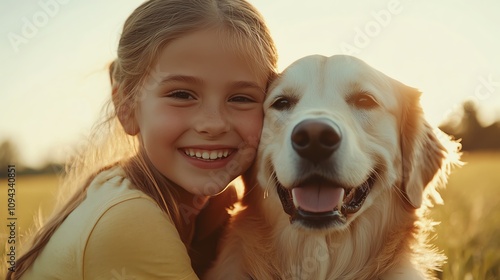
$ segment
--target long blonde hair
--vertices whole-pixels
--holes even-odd
[[[118,119],[119,113],[134,112],[141,90],[148,75],[154,74],[152,67],[159,53],[168,43],[189,33],[204,27],[216,25],[231,38],[230,42],[258,69],[254,70],[266,74],[269,82],[276,73],[277,53],[269,31],[260,13],[251,5],[244,0],[151,0],[142,4],[129,16],[124,25],[118,48],[117,59],[109,66],[113,98],[109,100],[104,109],[102,121],[92,129],[89,139],[82,150],[66,167],[67,174],[62,185],[62,189],[72,191],[56,210],[43,226],[40,226],[31,239],[30,246],[17,262],[15,272],[9,271],[6,279],[19,279],[35,260],[53,234],[75,208],[85,199],[87,188],[92,180],[98,173],[115,165],[120,165],[137,188],[153,198],[158,204],[171,218],[179,230],[182,229],[180,215],[174,192],[170,187],[171,183],[154,168],[142,150],[136,136],[130,136],[125,132]]]

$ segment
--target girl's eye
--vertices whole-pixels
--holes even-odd
[[[360,94],[356,94],[350,98],[349,99],[349,103],[353,104],[355,107],[368,110],[368,109],[372,109],[379,106],[379,105],[375,98],[369,94],[365,93],[358,93]]]
[[[167,95],[165,96],[177,99],[188,100],[193,100],[195,99],[192,93],[188,92],[189,91],[177,90],[179,91],[174,91],[170,93]]]
[[[236,96],[229,99],[230,102],[245,103],[251,103],[255,102],[255,100],[251,98],[244,96]]]
[[[288,110],[292,107],[293,103],[293,101],[285,97],[279,97],[272,103],[271,107],[277,110],[281,111]]]

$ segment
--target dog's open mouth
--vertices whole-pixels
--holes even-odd
[[[324,228],[336,224],[340,225],[346,223],[348,214],[353,214],[360,210],[364,202],[375,182],[375,171],[364,183],[357,187],[353,188],[348,188],[340,186],[325,178],[318,176],[311,177],[301,182],[291,189],[287,189],[281,185],[274,174],[274,178],[277,186],[277,191],[284,209],[286,213],[290,215],[290,222],[298,221],[307,227],[316,228]]]

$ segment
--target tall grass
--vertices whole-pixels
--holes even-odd
[[[441,279],[457,280],[461,279],[472,280],[481,280],[500,279],[500,153],[477,153],[471,154],[465,153],[462,160],[467,163],[463,168],[455,169],[450,178],[449,183],[446,189],[440,191],[445,204],[437,206],[430,212],[433,218],[441,223],[436,229],[437,236],[435,243],[448,256],[448,262],[443,268]]]
[[[431,214],[433,219],[442,223],[435,228],[437,236],[433,243],[448,256],[448,261],[439,277],[445,280],[487,280],[500,279],[500,153],[465,153],[463,159],[467,163],[464,167],[453,170],[447,188],[440,191],[446,204],[433,207]],[[39,208],[43,210],[43,214],[49,214],[53,206],[58,177],[49,175],[17,177],[17,194],[18,202],[16,212],[18,217],[19,233],[23,234],[33,223],[33,218]],[[6,223],[6,187],[6,180],[0,180],[1,187],[0,223]],[[6,240],[6,226],[0,226],[0,241]],[[0,244],[1,260],[5,255],[4,244]]]
[[[17,219],[17,228],[22,235],[27,229],[33,225],[34,217],[38,215],[40,210],[40,215],[48,215],[54,206],[57,188],[60,179],[55,175],[46,174],[48,175],[40,175],[20,176],[16,177],[16,203],[15,212]],[[0,199],[2,199],[0,213],[0,218],[2,223],[7,221],[6,211],[8,206],[5,203],[7,195],[7,189],[6,191],[7,181],[1,178],[0,183],[2,187],[0,190],[4,193],[0,193]],[[2,237],[6,232],[3,226],[1,229],[0,233]]]

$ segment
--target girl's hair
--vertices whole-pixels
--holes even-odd
[[[57,207],[53,214],[44,225],[39,227],[27,251],[18,259],[14,273],[9,271],[6,279],[19,279],[35,260],[55,231],[75,208],[85,199],[87,187],[98,173],[115,165],[120,165],[125,171],[127,176],[136,187],[154,199],[161,208],[169,215],[179,231],[181,237],[185,237],[179,210],[175,199],[176,195],[171,183],[152,166],[139,144],[137,136],[130,136],[126,134],[118,119],[118,114],[134,112],[147,78],[157,74],[153,66],[156,59],[163,48],[172,41],[194,31],[209,27],[215,27],[226,36],[229,46],[241,52],[254,70],[268,76],[268,84],[276,74],[277,53],[269,31],[260,13],[250,4],[243,0],[151,0],[142,4],[129,16],[124,25],[118,48],[117,58],[109,67],[112,90],[112,100],[108,101],[103,111],[103,120],[93,128],[88,141],[82,150],[66,167],[66,174],[62,186],[62,190],[73,190],[71,194],[66,193],[64,203]]]

